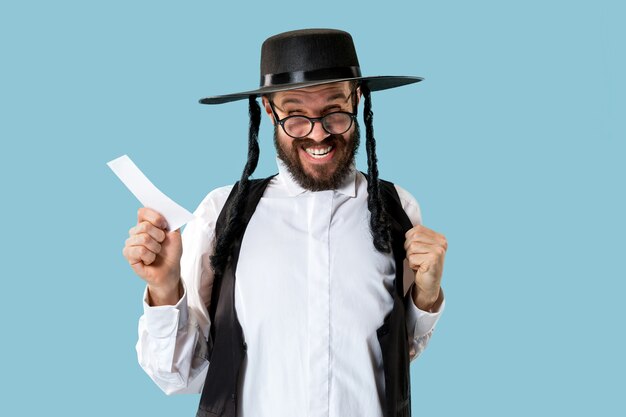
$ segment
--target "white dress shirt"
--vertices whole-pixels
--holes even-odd
[[[339,189],[316,192],[306,191],[294,181],[279,159],[279,173],[269,184],[246,230],[236,271],[235,306],[247,346],[246,356],[242,365],[238,410],[239,417],[299,416],[320,417],[381,417],[384,397],[384,377],[381,351],[376,332],[393,305],[393,281],[395,277],[395,264],[392,255],[379,253],[373,245],[369,227],[366,178],[354,169]],[[144,314],[139,321],[138,360],[143,369],[167,394],[201,392],[208,367],[206,356],[206,339],[210,325],[206,306],[211,294],[213,276],[209,258],[213,251],[215,223],[232,187],[217,188],[206,196],[195,212],[196,217],[184,229],[181,274],[185,292],[176,306],[149,307],[144,293]],[[405,260],[404,273],[406,315],[411,357],[415,358],[426,346],[445,304],[434,314],[416,308],[408,290],[415,279]],[[421,214],[417,202],[408,192],[396,186],[403,208],[414,225],[421,224]]]

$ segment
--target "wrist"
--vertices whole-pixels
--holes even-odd
[[[165,287],[163,286],[148,285],[148,289],[147,293],[148,297],[148,302],[150,306],[176,305],[182,296],[183,292],[182,283],[180,279],[177,279],[174,285]]]
[[[434,293],[418,289],[417,285],[413,285],[412,290],[412,296],[415,306],[419,309],[423,311],[430,312],[437,312],[442,301],[442,294],[440,286]]]

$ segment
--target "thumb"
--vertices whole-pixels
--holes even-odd
[[[182,226],[177,229],[172,231],[172,230],[169,229],[169,226],[166,226],[166,228],[162,230],[167,234],[169,235],[171,234],[178,233],[176,234],[181,234],[181,228]]]
[[[181,233],[180,228],[173,231],[170,231],[166,233],[166,238],[172,240],[179,242],[181,241]]]
[[[145,266],[142,260],[133,264],[131,264],[131,266],[133,270],[138,276],[143,277],[144,277],[145,270]]]

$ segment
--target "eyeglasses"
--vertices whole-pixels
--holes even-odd
[[[344,111],[338,111],[329,113],[321,117],[313,118],[301,115],[287,116],[281,120],[276,112],[274,103],[270,100],[269,102],[276,122],[281,126],[287,135],[295,139],[303,138],[309,135],[313,130],[316,122],[320,122],[324,130],[330,134],[343,134],[349,130],[357,116],[356,113],[352,113]]]

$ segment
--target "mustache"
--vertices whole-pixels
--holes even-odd
[[[342,135],[336,135],[332,134],[326,138],[320,142],[321,141],[316,141],[312,139],[307,138],[293,139],[292,146],[295,147],[304,147],[316,145],[322,145],[329,146],[334,145],[339,142],[342,143],[346,143],[346,141]]]

